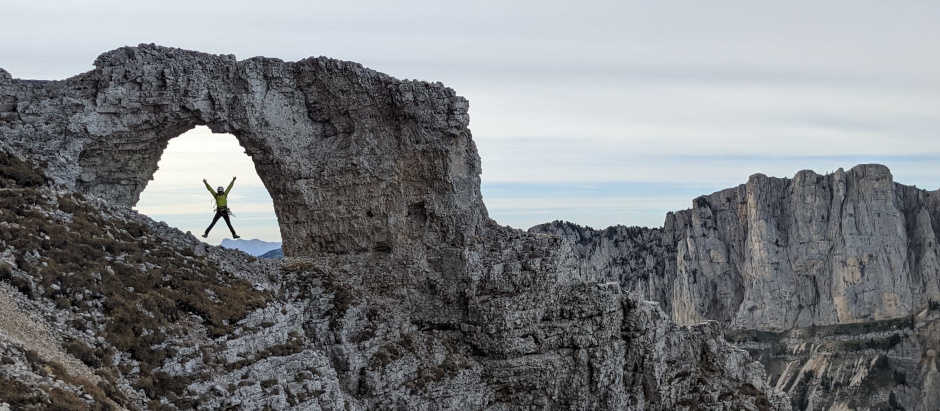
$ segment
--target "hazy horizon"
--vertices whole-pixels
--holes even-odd
[[[233,177],[238,177],[228,197],[230,207],[235,215],[230,218],[236,231],[244,240],[256,238],[265,241],[282,241],[271,198],[256,172],[253,164],[233,135],[212,133],[206,126],[199,126],[171,140],[158,163],[158,169],[143,192],[135,208],[140,212],[167,223],[184,231],[191,231],[193,235],[200,236],[210,223],[214,214],[214,200],[203,185],[202,178],[206,179],[212,187],[227,186]],[[223,239],[232,237],[224,220],[219,219],[206,241],[218,245]]]
[[[213,187],[226,186],[234,175],[238,177],[229,198],[231,207],[235,215],[232,220],[237,232],[245,239],[258,239],[270,242],[281,242],[281,237],[271,198],[256,172],[250,159],[232,134],[213,133],[206,126],[197,126],[170,141],[158,165],[158,170],[142,194],[135,208],[142,213],[199,236],[212,220],[214,203],[200,180],[205,177]],[[740,177],[738,182],[719,187],[702,184],[610,181],[547,183],[482,182],[481,191],[490,216],[500,223],[522,229],[556,220],[564,220],[595,228],[604,228],[614,225],[661,227],[667,212],[690,208],[693,198],[745,183],[750,174]],[[223,220],[219,220],[206,241],[215,244],[231,236]],[[815,164],[827,164],[831,162],[854,162],[850,157],[821,158],[816,159]],[[580,214],[591,209],[595,214],[587,222],[567,217]],[[798,171],[813,168],[804,167],[785,175],[776,175],[761,171],[755,171],[775,177],[790,178]],[[822,174],[830,173],[839,168],[823,167],[812,171]],[[928,158],[905,158],[905,162],[935,161]],[[728,161],[747,162],[759,160],[752,158],[729,158]],[[896,183],[915,185],[899,180],[892,169]],[[844,170],[865,162],[855,162]],[[685,160],[703,162],[702,158]]]

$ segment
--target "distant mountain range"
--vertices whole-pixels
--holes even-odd
[[[269,251],[261,255],[260,254],[260,258],[265,258],[276,259],[283,258],[283,251],[281,248],[277,248],[277,249]]]
[[[221,247],[231,249],[236,249],[256,257],[276,249],[280,249],[282,243],[278,242],[268,242],[257,239],[244,240],[242,239],[225,239],[220,243]]]

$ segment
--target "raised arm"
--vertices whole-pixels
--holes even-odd
[[[215,195],[215,192],[206,180],[207,179],[203,179],[203,182],[208,191],[212,194]]]
[[[236,178],[237,177],[233,177],[232,181],[230,183],[225,191],[226,196],[232,188],[235,182]]]

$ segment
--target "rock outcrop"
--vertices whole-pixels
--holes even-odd
[[[940,299],[940,191],[927,191],[894,183],[888,168],[878,165],[860,165],[846,172],[841,170],[826,176],[803,170],[792,179],[773,178],[758,174],[751,177],[747,184],[694,199],[692,209],[667,214],[663,229],[613,227],[600,231],[560,222],[533,227],[530,231],[560,235],[572,241],[581,261],[581,271],[595,273],[599,281],[620,281],[626,288],[665,305],[676,321],[687,324],[713,318],[732,327],[776,331],[803,327],[895,318],[911,314]]]
[[[287,255],[307,255],[314,252],[346,253],[376,250],[406,253],[415,250],[414,243],[461,247],[487,219],[479,191],[480,160],[468,129],[468,102],[439,83],[398,80],[353,63],[323,58],[311,58],[295,62],[260,57],[236,62],[234,57],[144,45],[117,49],[97,57],[94,70],[62,81],[28,81],[0,78],[0,136],[20,153],[45,162],[45,173],[56,181],[83,193],[95,195],[117,204],[133,205],[153,174],[168,140],[197,125],[207,125],[212,131],[233,133],[254,162],[257,171],[273,199]]]
[[[794,329],[778,333],[756,330],[728,330],[727,338],[738,346],[746,349],[767,367],[770,384],[790,395],[794,409],[851,409],[874,410],[882,409],[933,410],[940,404],[940,376],[936,354],[940,344],[940,306],[932,305],[914,315],[894,319]]]
[[[95,70],[58,82],[26,81],[0,76],[0,145],[39,166],[39,172],[12,156],[1,154],[0,188],[5,194],[0,212],[0,278],[14,286],[17,309],[38,313],[68,352],[91,368],[98,383],[76,380],[72,369],[32,354],[32,346],[0,337],[4,354],[0,382],[12,384],[25,395],[0,399],[35,408],[64,403],[86,407],[112,402],[126,408],[444,409],[789,409],[788,398],[770,387],[761,365],[725,340],[717,321],[677,326],[653,303],[621,290],[621,285],[584,270],[570,244],[560,238],[501,227],[488,218],[479,193],[479,158],[467,127],[467,102],[442,85],[394,79],[352,63],[320,58],[291,62],[262,58],[243,60],[155,46],[118,49],[98,57]],[[128,210],[152,174],[167,140],[198,124],[238,136],[273,198],[284,242],[284,260],[255,259],[241,253],[203,245],[192,237]]]
[[[555,234],[569,241],[579,257],[580,273],[590,273],[596,281],[618,281],[626,290],[661,303],[676,323],[688,324],[715,319],[743,336],[778,336],[769,353],[758,349],[767,345],[742,337],[738,340],[764,362],[778,388],[788,391],[796,408],[819,409],[837,405],[855,409],[874,409],[899,405],[906,409],[935,409],[940,405],[935,394],[940,388],[936,376],[938,339],[923,337],[920,330],[936,328],[936,316],[929,316],[910,326],[911,319],[940,302],[940,200],[940,191],[927,191],[895,183],[888,169],[879,165],[863,165],[826,175],[801,170],[792,180],[753,175],[746,184],[695,199],[691,209],[668,214],[663,228],[612,227],[599,231],[560,221],[533,227],[530,232]],[[866,330],[884,321],[909,324],[888,336],[870,336]],[[858,343],[833,343],[835,333],[819,339],[818,327],[839,327],[841,339]],[[903,377],[872,382],[872,378],[882,378],[889,366]],[[890,344],[870,341],[888,338]],[[839,386],[820,385],[820,379]]]

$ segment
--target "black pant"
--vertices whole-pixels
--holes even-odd
[[[219,219],[220,217],[224,219],[227,225],[231,232],[233,237],[237,236],[233,227],[230,221],[229,212],[228,208],[221,207],[216,209],[215,215],[211,223],[205,232],[206,236],[209,233]]]

